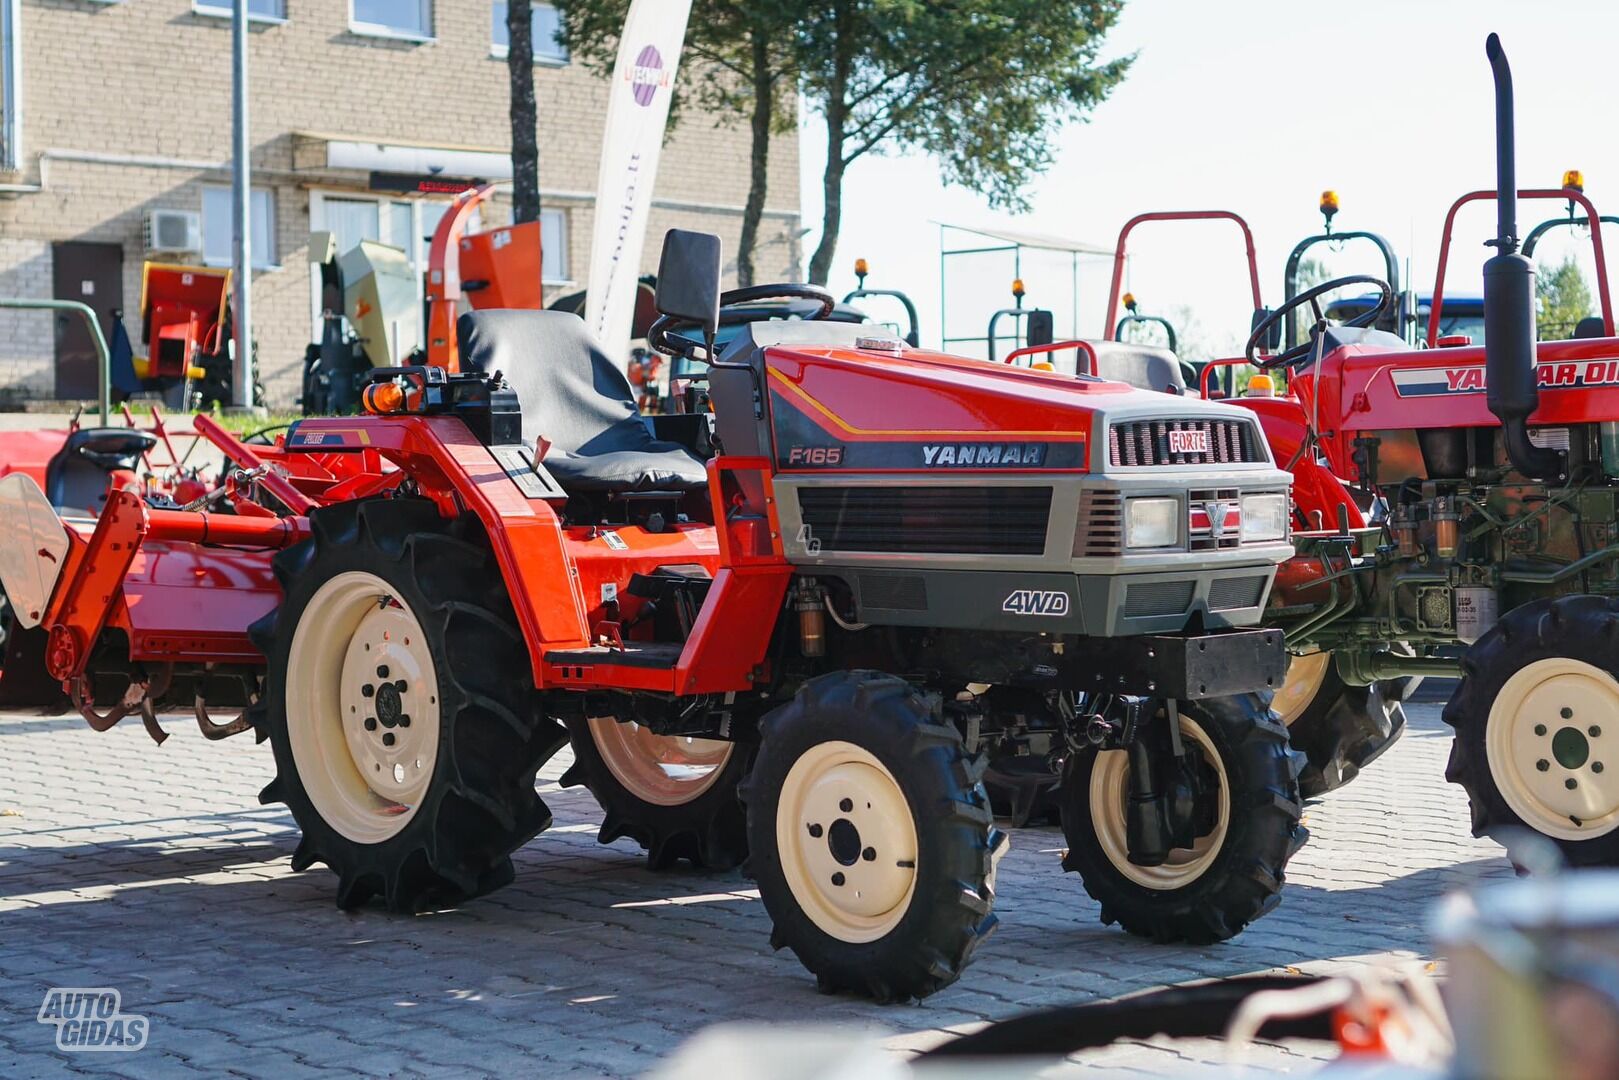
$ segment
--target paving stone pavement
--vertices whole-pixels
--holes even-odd
[[[267,748],[243,738],[210,745],[178,716],[166,721],[175,736],[160,749],[132,721],[99,736],[75,716],[0,715],[0,1077],[108,1074],[127,1076],[632,1076],[645,1073],[701,1027],[723,1021],[831,1024],[850,1036],[880,1033],[897,1053],[924,1048],[974,1026],[1040,1006],[1094,999],[1187,980],[1292,967],[1329,973],[1392,958],[1426,957],[1425,914],[1445,891],[1512,874],[1497,848],[1468,835],[1465,797],[1441,778],[1450,740],[1436,704],[1416,704],[1406,737],[1356,783],[1306,809],[1313,839],[1293,861],[1282,906],[1229,943],[1205,948],[1155,946],[1099,924],[1097,907],[1059,866],[1059,830],[1017,829],[999,877],[1001,927],[959,983],[918,1005],[889,1006],[820,994],[792,955],[767,948],[768,920],[749,883],[738,874],[650,873],[632,843],[596,844],[599,810],[584,789],[558,789],[566,752],[543,770],[540,783],[557,824],[518,853],[515,885],[454,911],[408,918],[370,909],[345,915],[332,904],[335,879],[322,868],[295,875],[287,865],[297,834],[283,806],[259,807],[256,794],[273,772]],[[50,986],[110,986],[121,990],[123,1010],[150,1017],[150,1042],[137,1054],[61,1054],[36,1015]],[[1077,1058],[1049,1075],[1175,1075],[1226,1055],[1218,1042],[1132,1043]],[[1321,1043],[1260,1046],[1249,1062],[1276,1072],[1311,1073],[1332,1050]]]

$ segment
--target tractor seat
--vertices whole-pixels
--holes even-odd
[[[62,449],[47,463],[45,475],[45,493],[53,507],[98,513],[105,503],[110,474],[116,470],[135,471],[142,454],[152,449],[158,440],[152,433],[126,428],[81,428],[69,435]]]
[[[1122,382],[1137,388],[1161,392],[1183,392],[1187,384],[1178,360],[1173,352],[1163,348],[1116,341],[1093,341],[1092,345],[1096,353],[1097,376],[1107,380]]]
[[[504,373],[522,408],[522,436],[530,446],[542,437],[551,444],[542,463],[567,493],[683,492],[703,489],[707,480],[705,464],[681,444],[655,439],[636,407],[634,393],[622,369],[600,351],[577,314],[537,310],[486,310],[464,313],[456,323],[461,359],[465,369]]]

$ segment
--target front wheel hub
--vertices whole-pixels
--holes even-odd
[[[844,942],[874,941],[894,928],[908,909],[917,879],[918,840],[909,802],[891,772],[868,750],[847,742],[827,742],[811,748],[794,763],[783,786],[777,817],[777,841],[784,874],[800,905],[821,930]]]

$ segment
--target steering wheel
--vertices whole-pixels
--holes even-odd
[[[1394,301],[1393,290],[1387,281],[1370,275],[1354,275],[1331,280],[1315,286],[1296,296],[1268,315],[1254,328],[1246,343],[1244,353],[1246,360],[1262,371],[1291,366],[1308,357],[1314,349],[1314,341],[1306,341],[1273,356],[1256,357],[1257,348],[1262,341],[1267,340],[1269,332],[1290,312],[1308,303],[1318,323],[1324,318],[1317,299],[1324,294],[1350,285],[1363,284],[1376,285],[1380,291],[1378,302],[1374,307],[1342,323],[1345,327],[1362,328],[1373,325]]]
[[[821,307],[807,317],[807,321],[824,320],[836,307],[836,298],[824,289],[814,285],[791,283],[781,283],[744,287],[725,292],[718,298],[721,307],[769,299],[805,299],[819,302]],[[680,356],[691,347],[690,341],[677,345],[669,336],[678,331],[694,329],[700,325],[697,321],[661,314],[647,331],[647,344],[655,350],[671,356]]]

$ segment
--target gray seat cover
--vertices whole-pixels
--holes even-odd
[[[705,464],[679,444],[655,439],[636,408],[633,392],[623,371],[599,350],[579,316],[564,312],[528,310],[485,310],[463,314],[456,325],[463,368],[504,374],[519,398],[524,442],[532,444],[541,436],[551,444],[542,463],[567,492],[689,491],[706,486]]]
[[[1092,341],[1097,355],[1098,376],[1107,380],[1123,382],[1136,388],[1163,392],[1169,389],[1184,390],[1186,383],[1175,354],[1166,349],[1130,343],[1107,341]]]

